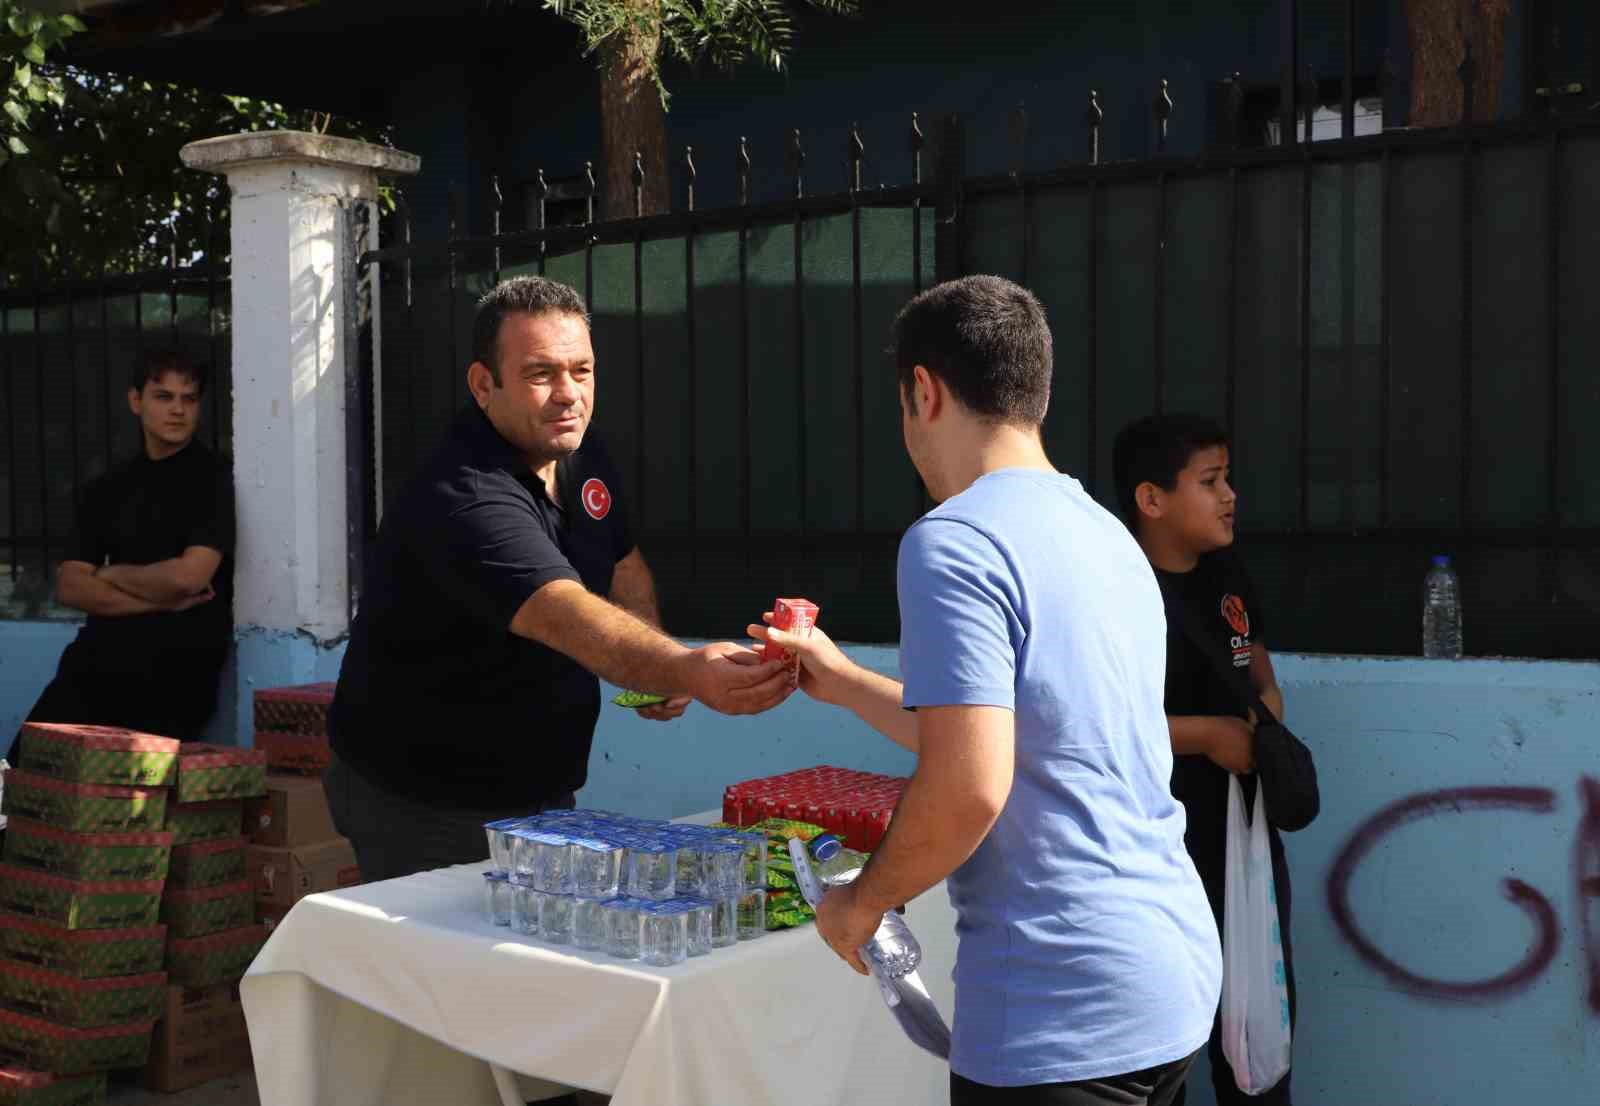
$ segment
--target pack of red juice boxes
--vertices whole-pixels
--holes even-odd
[[[722,821],[735,826],[749,826],[770,818],[782,818],[815,824],[840,837],[848,847],[865,853],[875,850],[883,837],[906,782],[905,778],[824,765],[737,783],[724,789]]]

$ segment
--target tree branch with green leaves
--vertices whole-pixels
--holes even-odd
[[[646,174],[641,202],[644,215],[664,211],[667,205],[665,113],[670,98],[662,74],[662,63],[670,60],[692,67],[706,65],[727,73],[749,62],[782,72],[796,40],[795,9],[801,5],[838,16],[858,14],[859,0],[540,0],[545,8],[576,26],[582,37],[585,55],[597,58],[601,76],[602,160],[605,169],[604,208],[607,219],[633,215],[633,172],[636,155]]]

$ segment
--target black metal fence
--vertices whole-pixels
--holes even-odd
[[[224,249],[207,251],[218,261],[182,265],[173,249],[164,268],[131,274],[104,272],[76,280],[0,290],[0,506],[0,618],[78,615],[54,607],[53,568],[72,533],[79,496],[89,481],[142,448],[141,430],[126,401],[129,379],[146,349],[177,346],[212,367],[199,435],[213,447],[227,453],[231,440],[230,284]],[[228,232],[225,225],[214,228],[210,241],[224,247]]]
[[[956,120],[909,132],[904,186],[860,189],[861,141],[853,129],[842,144],[845,190],[814,196],[797,135],[784,145],[792,195],[758,206],[748,196],[749,148],[742,138],[728,168],[738,175],[740,204],[713,212],[694,208],[694,152],[676,167],[677,213],[597,224],[546,227],[540,189],[531,230],[473,237],[412,245],[405,209],[395,227],[403,242],[366,256],[381,267],[384,302],[383,495],[391,498],[463,399],[473,297],[507,274],[547,272],[583,291],[593,311],[599,382],[595,425],[630,478],[635,524],[661,584],[669,627],[683,634],[732,635],[775,594],[804,593],[821,604],[837,637],[895,641],[894,552],[900,533],[927,505],[900,441],[894,373],[881,353],[894,310],[928,282],[968,272],[1001,272],[1031,287],[1047,305],[1056,337],[1056,379],[1045,439],[1054,460],[1110,503],[1110,441],[1119,425],[1151,411],[1186,409],[1219,416],[1234,432],[1244,551],[1262,586],[1276,648],[1369,653],[1416,653],[1420,584],[1429,553],[1454,553],[1462,571],[1473,653],[1593,657],[1600,603],[1600,483],[1587,477],[1600,457],[1585,430],[1600,414],[1600,209],[1600,121],[1591,115],[1295,144],[1223,151],[1196,160],[1098,164],[1100,114],[1092,98],[1085,119],[1085,164],[1023,174],[1029,118],[1019,110],[1010,122],[1018,169],[996,178],[964,179]],[[1151,99],[1158,148],[1172,104],[1161,89]]]

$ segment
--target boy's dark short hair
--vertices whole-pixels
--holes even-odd
[[[589,324],[587,308],[580,294],[568,285],[545,277],[528,275],[505,279],[480,298],[473,326],[473,357],[488,367],[496,387],[501,384],[497,355],[498,336],[501,324],[506,316],[519,313],[537,315],[548,312],[576,315]]]
[[[1127,425],[1116,436],[1113,451],[1113,465],[1118,507],[1129,527],[1136,530],[1139,513],[1135,499],[1136,488],[1147,481],[1169,491],[1176,488],[1179,473],[1187,466],[1195,453],[1207,448],[1230,445],[1228,434],[1216,420],[1195,414],[1173,413],[1145,417]]]
[[[1049,404],[1053,357],[1052,338],[1043,307],[1031,293],[1015,283],[996,276],[969,276],[937,285],[915,297],[900,311],[893,325],[893,345],[901,392],[914,413],[914,368],[918,363],[940,378],[961,404],[980,416],[1026,427],[1038,427],[1043,421]]]
[[[129,388],[140,393],[147,383],[159,381],[167,372],[176,373],[194,384],[203,396],[208,383],[208,366],[176,348],[157,348],[144,351],[129,376]]]

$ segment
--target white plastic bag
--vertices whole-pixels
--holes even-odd
[[[1291,1057],[1291,1028],[1285,968],[1262,791],[1258,785],[1251,822],[1246,824],[1241,786],[1237,777],[1230,775],[1226,853],[1224,931],[1222,935],[1224,966],[1221,1006],[1221,1044],[1240,1090],[1249,1095],[1260,1095],[1275,1086],[1289,1070]]]

